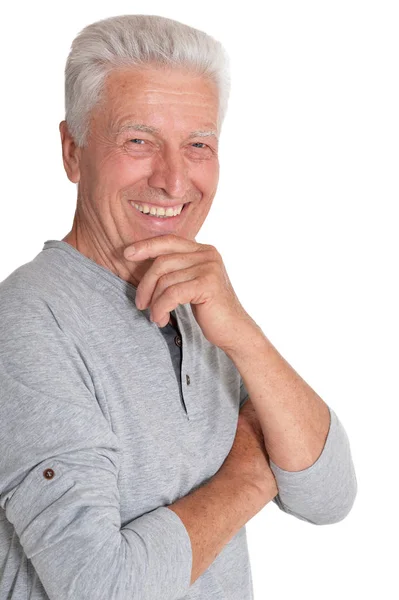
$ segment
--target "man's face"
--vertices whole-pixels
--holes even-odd
[[[169,233],[194,240],[210,209],[217,187],[219,175],[218,148],[218,96],[216,85],[203,77],[176,70],[150,68],[112,71],[107,79],[103,100],[92,111],[87,147],[80,149],[79,168],[79,192],[84,208],[85,225],[105,250],[124,248],[135,241]],[[161,218],[142,213],[132,206],[132,202],[140,205],[174,207],[187,203],[179,217]],[[199,136],[198,132],[212,132],[216,135]]]

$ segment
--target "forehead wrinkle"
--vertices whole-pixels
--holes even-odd
[[[203,92],[197,90],[191,91],[186,88],[188,87],[183,84],[182,89],[170,89],[169,86],[165,87],[160,86],[159,88],[152,88],[148,87],[141,91],[146,94],[151,93],[156,95],[160,93],[163,94],[165,93],[173,95],[186,95],[205,96],[203,97],[209,96],[209,93]]]

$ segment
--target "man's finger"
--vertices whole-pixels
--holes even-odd
[[[154,258],[162,254],[167,254],[177,252],[192,252],[198,250],[201,246],[199,243],[171,234],[158,236],[137,241],[132,245],[127,246],[124,251],[124,258],[131,260],[142,260],[145,258]]]

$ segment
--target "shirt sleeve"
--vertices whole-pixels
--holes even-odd
[[[317,525],[332,524],[343,520],[349,513],[354,503],[357,492],[357,481],[348,436],[336,414],[329,406],[330,416],[330,427],[323,450],[317,460],[305,470],[292,472],[284,470],[279,467],[270,459],[270,467],[275,477],[279,493],[273,500],[281,510],[299,519]]]
[[[44,300],[13,297],[13,302],[0,302],[0,503],[8,520],[14,527],[25,554],[31,562],[51,600],[110,600],[138,599],[143,600],[177,599],[186,595],[190,586],[192,563],[191,541],[184,524],[175,512],[164,506],[144,514],[121,527],[119,488],[117,484],[121,455],[120,444],[96,398],[90,375],[81,352],[69,335],[62,331],[48,304]]]

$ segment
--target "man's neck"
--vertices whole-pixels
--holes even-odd
[[[152,263],[149,259],[138,264],[130,262],[123,258],[120,260],[114,257],[108,255],[107,251],[103,251],[99,245],[90,241],[73,227],[72,229],[62,240],[69,244],[84,255],[103,267],[109,270],[120,278],[130,283],[137,288],[141,279]]]
[[[97,260],[90,254],[85,251],[86,246],[82,243],[78,244],[77,237],[73,228],[62,240],[71,245],[80,252],[95,262],[107,268],[112,272],[120,277],[121,277],[119,273],[115,273],[115,270],[109,267],[98,260]],[[176,329],[178,329],[178,325],[177,321],[174,316],[170,312],[170,317],[169,324],[173,326]],[[133,282],[133,277],[125,280],[133,284],[137,288],[140,282],[135,279]]]

